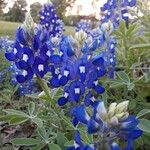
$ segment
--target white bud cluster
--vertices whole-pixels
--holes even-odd
[[[82,30],[80,30],[80,31],[75,33],[75,38],[78,42],[79,44],[83,44],[87,38],[87,33]]]
[[[109,108],[108,109],[107,118],[109,123],[113,125],[118,125],[118,122],[127,118],[129,114],[127,111],[128,107],[129,101],[125,101],[120,103],[119,104],[115,103],[110,104]]]
[[[109,125],[111,126],[115,126],[119,125],[119,121],[121,121],[127,118],[129,114],[127,111],[129,103],[129,101],[124,101],[118,104],[116,103],[111,103],[107,111],[105,107],[105,106],[101,104],[97,109],[97,113],[98,112],[96,117],[99,118],[105,122]]]
[[[110,21],[106,22],[101,25],[101,30],[106,33],[111,34],[113,32],[114,28],[113,23]]]

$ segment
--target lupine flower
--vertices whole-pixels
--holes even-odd
[[[17,29],[16,35],[16,39],[15,44],[12,51],[11,52],[7,52],[5,55],[8,60],[14,62],[20,71],[16,76],[17,81],[20,83],[22,83],[33,78],[34,75],[36,75],[42,78],[48,71],[48,66],[49,58],[52,52],[52,50],[50,47],[49,48],[47,43],[48,37],[48,33],[46,29],[44,29],[39,25],[38,25],[34,27],[34,23],[31,23],[33,27],[33,30],[28,30],[30,29],[25,26],[22,26]]]
[[[89,22],[85,20],[82,20],[77,24],[76,29],[77,32],[81,30],[82,30],[87,33],[92,29],[90,22]]]
[[[123,1],[115,0],[107,0],[107,1],[103,6],[102,8],[101,6],[101,11],[103,15],[103,17],[101,19],[102,22],[109,22],[107,21],[112,20],[114,26],[117,27],[119,25],[119,21],[122,19],[123,19],[128,22],[128,7],[134,7],[136,4],[136,0],[121,0]]]
[[[38,91],[38,87],[37,89],[36,84],[34,80],[33,80],[20,84],[18,89],[20,96],[23,96],[29,94],[37,93]]]
[[[61,36],[64,30],[64,24],[58,16],[57,16],[55,8],[53,4],[51,3],[47,4],[45,4],[41,10],[39,14],[40,16],[40,24],[42,25],[48,30],[50,37],[53,36],[51,37],[57,36]]]
[[[89,145],[84,145],[82,141],[81,140],[80,134],[78,130],[76,130],[75,133],[75,137],[74,146],[71,146],[66,149],[67,150],[95,150],[94,145],[93,144]]]
[[[104,39],[104,44],[105,42],[104,49],[105,49],[102,54],[103,58],[104,58],[107,69],[108,74],[111,79],[115,78],[114,77],[115,70],[116,64],[116,40],[114,36],[112,34],[114,30],[113,24],[109,21],[109,22],[102,23],[101,28],[101,29],[103,33],[105,38]]]
[[[75,119],[84,124],[87,126],[87,130],[89,134],[96,134],[100,136],[105,137],[104,141],[103,140],[100,142],[104,142],[105,141],[105,144],[111,144],[112,150],[113,150],[113,147],[120,147],[115,144],[113,144],[116,140],[113,139],[120,139],[126,141],[127,141],[127,145],[125,149],[128,150],[128,149],[132,149],[133,145],[132,145],[134,140],[140,136],[141,136],[142,132],[137,126],[139,122],[137,118],[135,116],[129,115],[129,113],[127,111],[129,102],[127,101],[122,102],[118,104],[116,103],[111,103],[108,109],[104,106],[104,102],[102,101],[94,101],[92,105],[93,107],[93,115],[91,118],[83,105],[73,107],[71,110],[71,114],[75,117]],[[100,144],[98,141],[97,146]]]
[[[94,45],[95,43],[91,44],[91,47],[87,47],[83,51],[83,43],[87,41],[87,36],[85,32],[82,30],[76,33],[75,39],[74,39],[70,37],[64,37],[61,42],[60,47],[60,51],[59,53],[55,55],[51,55],[50,60],[50,61],[54,63],[53,72],[52,71],[53,76],[50,80],[51,86],[56,88],[57,87],[64,86],[64,93],[63,97],[59,98],[58,103],[61,107],[62,106],[68,102],[79,102],[79,100],[83,97],[85,93],[85,89],[90,90],[95,90],[93,91],[99,94],[102,94],[105,90],[98,80],[99,78],[104,76],[106,72],[105,69],[104,63],[104,59],[99,55],[95,56],[94,53],[97,48],[98,47]]]

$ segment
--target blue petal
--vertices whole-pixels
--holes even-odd
[[[116,142],[113,142],[111,145],[110,149],[113,150],[121,150],[119,146]]]
[[[5,53],[6,60],[7,59],[10,61],[15,61],[16,58],[13,52],[7,52],[9,53]]]
[[[18,83],[22,83],[26,81],[26,78],[22,75],[18,75],[17,74],[16,79]]]
[[[51,55],[50,58],[50,62],[56,64],[61,63],[61,57],[58,55]]]
[[[50,80],[50,85],[55,88],[60,86],[58,77],[57,76],[53,76]]]
[[[100,126],[99,125],[95,120],[91,119],[90,119],[88,123],[88,133],[91,134],[98,132],[100,130]]]
[[[136,129],[136,125],[137,126],[139,122],[137,118],[135,116],[131,115],[129,115],[129,117],[127,119],[120,122],[121,124],[121,129],[124,130],[128,130],[126,131],[133,130],[135,127]]]
[[[87,124],[90,118],[86,111],[85,110],[84,106],[82,104],[81,106],[77,106],[72,108],[71,110],[71,114],[79,120],[77,121],[83,122],[81,123]]]
[[[96,57],[95,57],[92,63],[94,64],[92,65],[99,66],[100,66],[104,64],[104,58],[103,60],[102,56],[98,56]]]
[[[62,76],[59,81],[61,83],[59,84],[63,86],[67,84],[68,80],[69,79],[65,76]]]
[[[70,146],[72,147],[69,147],[65,150],[76,150],[74,146]]]
[[[91,99],[93,96],[92,92],[88,92],[88,93],[85,97],[85,102],[84,100],[85,106],[93,105],[91,104],[93,103]]]
[[[83,143],[82,145],[80,134],[78,130],[75,130],[75,143],[80,146],[83,146]]]
[[[75,116],[72,121],[72,123],[74,126],[78,126],[77,125],[79,122],[77,118]]]
[[[68,101],[68,99],[64,97],[60,97],[58,100],[58,105],[60,106],[64,106]]]
[[[16,65],[21,69],[28,69],[29,67],[29,65],[24,61],[22,60],[16,63]]]
[[[22,28],[20,26],[17,30],[16,35],[16,40],[20,42],[21,44],[25,45],[26,43],[26,39],[25,35],[28,34],[24,32],[26,31]]]
[[[101,94],[105,92],[105,88],[100,85],[98,85],[94,87],[94,90],[99,94]]]

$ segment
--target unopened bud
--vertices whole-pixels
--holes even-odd
[[[117,126],[118,124],[118,118],[115,116],[110,119],[110,124],[114,126]]]
[[[80,32],[76,32],[75,37],[76,40],[80,43],[86,42],[85,41],[87,38],[87,33],[82,30],[78,31]]]
[[[108,110],[108,115],[111,119],[112,116],[114,116],[116,107],[117,105],[117,103],[111,103]]]
[[[104,32],[111,34],[114,28],[112,23],[110,22],[112,21],[108,21],[108,22],[102,24],[101,26],[101,30]]]
[[[128,108],[129,101],[125,101],[120,103],[116,106],[116,108],[115,113],[118,114],[124,112],[126,112]]]

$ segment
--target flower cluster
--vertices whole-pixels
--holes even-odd
[[[129,7],[134,7],[136,4],[136,0],[107,0],[107,1],[103,6],[102,8],[101,6],[101,11],[103,15],[103,17],[101,19],[102,22],[109,22],[107,21],[112,20],[113,23],[116,28],[119,24],[120,19],[125,19],[123,20],[128,21],[129,17],[128,10]]]
[[[94,143],[94,149],[106,149],[107,145],[111,145],[110,149],[115,150],[117,150],[122,149],[116,144],[116,140],[120,139],[126,141],[127,143],[125,150],[128,150],[133,148],[133,141],[140,136],[141,136],[142,132],[137,126],[138,124],[138,119],[134,116],[130,115],[127,111],[129,102],[127,101],[122,102],[118,104],[116,103],[111,103],[108,109],[104,106],[104,101],[100,101],[96,100],[92,105],[93,110],[93,114],[91,118],[89,114],[88,114],[84,106],[82,105],[73,107],[71,110],[71,114],[75,117],[76,123],[75,125],[77,125],[79,121],[87,126],[87,130],[89,134],[97,134],[99,137],[98,141]],[[79,144],[76,148],[76,149],[81,146]],[[119,148],[114,148],[112,147],[117,147]]]
[[[61,36],[64,30],[64,24],[61,19],[57,16],[55,8],[53,4],[51,3],[47,4],[46,3],[42,9],[39,14],[40,16],[40,24],[42,25],[48,30],[50,37],[53,36],[51,37],[57,36]]]
[[[85,20],[82,20],[77,24],[76,29],[77,32],[81,30],[85,31],[87,33],[92,29],[91,24],[90,22]]]
[[[18,82],[21,83],[22,83],[33,78],[34,74],[35,74],[40,77],[43,77],[48,71],[48,63],[50,55],[51,55],[52,49],[49,48],[47,43],[46,43],[48,39],[48,34],[46,30],[44,29],[39,25],[38,25],[34,28],[34,31],[33,35],[29,34],[29,33],[25,27],[20,27],[17,29],[16,38],[15,44],[12,51],[11,52],[7,52],[5,55],[8,60],[11,61],[15,62],[15,64],[20,71],[16,76]]]
[[[78,32],[77,32],[74,39],[70,37],[64,37],[60,43],[60,48],[58,54],[52,55],[51,54],[50,61],[54,63],[53,67],[52,68],[52,77],[50,80],[51,86],[55,88],[57,87],[64,86],[64,93],[63,97],[59,98],[58,103],[61,107],[62,106],[68,102],[79,102],[79,101],[83,96],[88,97],[90,93],[91,98],[95,98],[94,97],[91,91],[95,92],[93,93],[101,94],[105,91],[103,87],[99,82],[98,80],[99,78],[104,76],[106,72],[105,67],[104,61],[103,57],[99,54],[100,55],[95,55],[95,52],[97,48],[98,44],[98,40],[95,40],[91,41],[90,40],[91,44],[87,44],[89,41],[89,38],[86,33],[82,30]],[[86,42],[86,49],[85,46],[84,48]]]

